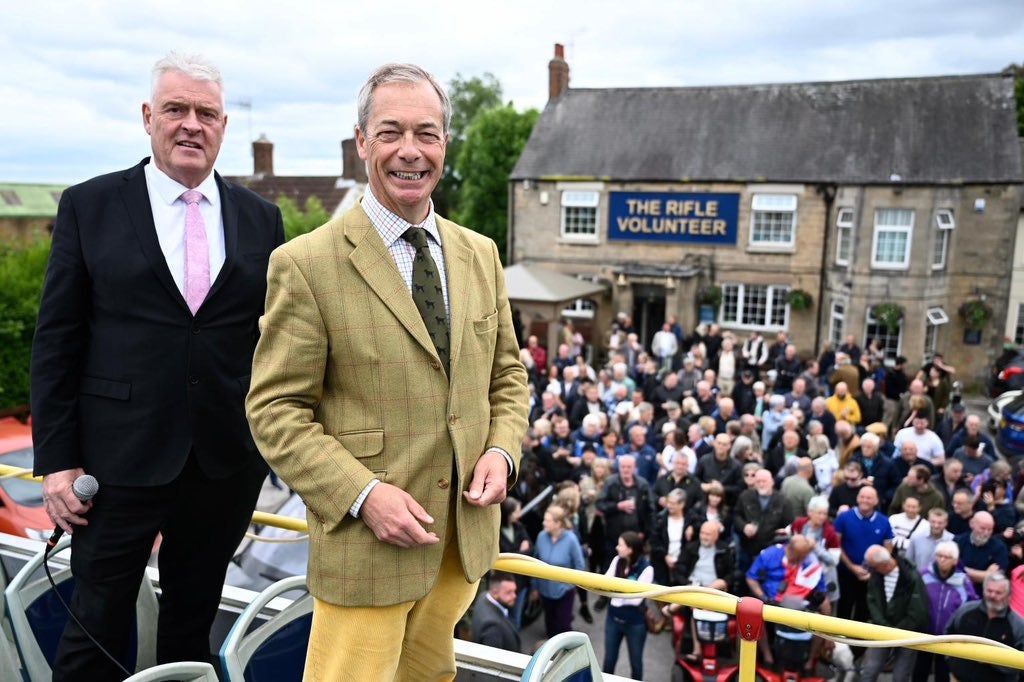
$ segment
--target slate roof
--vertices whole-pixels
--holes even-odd
[[[67,185],[10,183],[0,183],[0,218],[52,218],[56,216],[60,196]]]
[[[623,181],[720,181],[829,182],[855,184],[889,183],[891,174],[899,174],[904,183],[1020,183],[1022,175],[1012,78],[991,74],[983,75],[809,83],[677,88],[571,89],[546,105],[510,179],[572,178]]]
[[[227,179],[253,191],[268,201],[275,202],[282,195],[291,198],[300,209],[304,209],[307,199],[311,196],[318,197],[328,213],[332,214],[345,198],[347,192],[354,184],[350,181],[344,180],[338,176],[298,176],[253,175],[249,176],[232,176]]]

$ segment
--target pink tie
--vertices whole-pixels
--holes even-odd
[[[180,196],[186,202],[185,259],[185,299],[194,316],[210,290],[210,268],[208,244],[204,220],[200,211],[199,203],[204,196],[198,190],[188,190]]]

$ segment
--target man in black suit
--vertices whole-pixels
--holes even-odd
[[[473,642],[520,653],[521,645],[520,635],[509,614],[516,603],[517,587],[514,576],[506,573],[492,572],[488,578],[488,591],[480,595],[473,606],[472,627]]]
[[[158,631],[158,662],[210,659],[209,630],[217,611],[226,566],[246,529],[266,471],[245,419],[244,403],[264,300],[269,253],[284,240],[280,210],[247,190],[229,184],[213,171],[227,122],[220,72],[202,58],[171,53],[154,66],[152,101],[142,105],[144,127],[151,137],[152,156],[131,169],[101,176],[66,190],[61,197],[33,348],[32,400],[35,473],[42,476],[46,510],[56,525],[73,535],[72,569],[77,582],[71,608],[88,632],[125,665],[137,592],[157,534],[163,535],[159,558],[162,595]],[[126,676],[91,643],[83,629],[71,622],[66,629],[55,660],[53,679],[119,680]],[[73,496],[72,482],[83,473],[94,475],[101,485],[93,501],[84,505]]]

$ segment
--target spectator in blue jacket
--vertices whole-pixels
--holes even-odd
[[[569,516],[566,510],[558,505],[552,504],[545,511],[542,530],[539,534],[535,545],[536,557],[549,565],[580,570],[586,570],[582,549],[576,534],[570,530]],[[541,600],[544,612],[547,637],[572,630],[576,589],[574,585],[555,581],[533,578],[534,593],[532,598]]]

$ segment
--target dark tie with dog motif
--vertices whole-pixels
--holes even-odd
[[[450,373],[449,358],[449,329],[441,279],[437,271],[437,267],[430,253],[426,228],[411,227],[401,236],[416,248],[416,253],[413,265],[412,280],[412,296],[445,369],[446,373]]]

